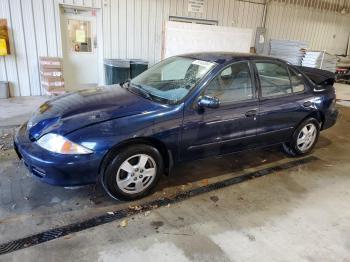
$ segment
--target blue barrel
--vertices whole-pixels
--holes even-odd
[[[105,59],[104,61],[105,73],[105,81],[106,85],[118,84],[126,81],[131,78],[130,77],[130,61],[128,60],[114,59]]]
[[[148,69],[148,62],[144,60],[136,59],[132,60],[130,60],[130,75],[131,79],[132,79]]]

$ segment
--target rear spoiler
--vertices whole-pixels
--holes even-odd
[[[329,71],[324,70],[315,68],[306,67],[300,66],[296,66],[296,68],[307,76],[311,81],[317,85],[320,85],[325,86],[329,85],[333,86],[333,85],[335,82],[335,74]]]

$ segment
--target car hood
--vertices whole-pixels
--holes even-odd
[[[161,109],[164,105],[152,102],[123,88],[118,85],[101,87],[93,89],[87,89],[71,93],[49,100],[40,106],[38,110],[34,112],[27,124],[27,129],[31,140],[36,140],[46,133],[53,132],[63,135],[86,126],[113,119],[154,111]]]

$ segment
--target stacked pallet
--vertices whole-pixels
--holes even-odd
[[[303,57],[302,66],[316,68],[326,70],[334,73],[336,71],[337,57],[334,55],[329,54],[324,51],[307,51],[304,58]]]
[[[306,49],[307,47],[307,43],[302,41],[283,40],[271,39],[270,42],[270,54],[271,56],[279,58],[285,60],[294,65],[301,65],[302,60],[305,54]]]
[[[350,57],[337,56],[338,60],[337,63],[337,67],[344,68],[349,68],[350,70]]]
[[[56,95],[65,93],[65,86],[64,82],[63,73],[62,59],[57,57],[40,57],[40,67],[41,83],[42,87],[48,95]]]

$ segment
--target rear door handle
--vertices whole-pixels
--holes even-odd
[[[312,102],[311,101],[307,101],[303,103],[304,108],[305,107],[308,107],[312,106]]]
[[[248,117],[255,117],[257,114],[257,110],[253,109],[255,110],[250,110],[245,113],[245,116]]]

